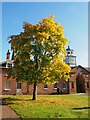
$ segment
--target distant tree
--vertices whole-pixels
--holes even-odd
[[[54,21],[55,17],[54,15],[51,16],[47,18],[43,18],[42,21],[39,21],[38,24],[32,24],[25,22],[23,26],[24,31],[17,35],[13,35],[9,37],[9,42],[11,45],[11,50],[13,50],[15,54],[14,59],[14,65],[9,71],[9,75],[14,77],[18,81],[26,81],[30,84],[34,84],[33,97],[33,98],[31,99],[36,100],[37,94],[37,84],[40,83],[46,83],[55,82],[59,80],[61,79],[59,78],[68,79],[69,75],[67,73],[71,72],[70,71],[70,67],[66,64],[63,62],[63,58],[64,58],[66,53],[65,48],[66,45],[68,41],[64,36],[64,28],[58,23]]]

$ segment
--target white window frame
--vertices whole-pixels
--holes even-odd
[[[56,83],[54,83],[54,85],[57,84],[57,87],[54,86],[54,89],[57,89],[58,88],[58,84]]]
[[[85,75],[85,76],[87,79],[89,75]]]
[[[8,68],[11,68],[12,66],[12,64],[11,63],[7,63]]]
[[[22,82],[17,82],[17,87],[18,87],[18,84],[21,84],[21,88],[18,88],[16,89],[22,89]]]
[[[5,86],[4,90],[11,90],[11,81],[7,80],[5,82]],[[7,87],[8,82],[7,84],[8,81],[9,83],[9,87]]]
[[[73,75],[75,74],[71,74],[71,77],[75,76]]]
[[[5,76],[7,77],[8,75],[6,72]]]
[[[48,89],[48,85],[46,84],[44,84],[44,88],[46,91]],[[47,89],[45,86],[45,85],[47,85]]]

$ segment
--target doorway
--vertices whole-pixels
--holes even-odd
[[[21,94],[21,82],[17,82],[17,94]]]
[[[77,93],[85,93],[85,80],[83,76],[82,75],[78,75],[76,79],[76,83]]]

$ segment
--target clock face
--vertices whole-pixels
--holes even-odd
[[[75,63],[75,58],[74,57],[70,57],[70,61],[68,62],[72,63]]]
[[[66,56],[65,63],[74,65],[75,63],[76,65],[76,57],[72,56],[68,56],[67,58]]]
[[[74,65],[75,64],[77,63],[74,61],[76,61],[74,56],[70,56],[68,59],[69,63]]]

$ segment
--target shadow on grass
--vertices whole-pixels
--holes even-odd
[[[32,101],[32,99],[25,99],[27,100],[23,99],[11,98],[7,97],[9,98],[4,98],[0,99],[1,103],[0,101],[0,105],[7,105],[14,104],[14,101]]]
[[[90,107],[83,107],[81,108],[71,108],[74,110],[81,110],[86,109],[90,109]]]

